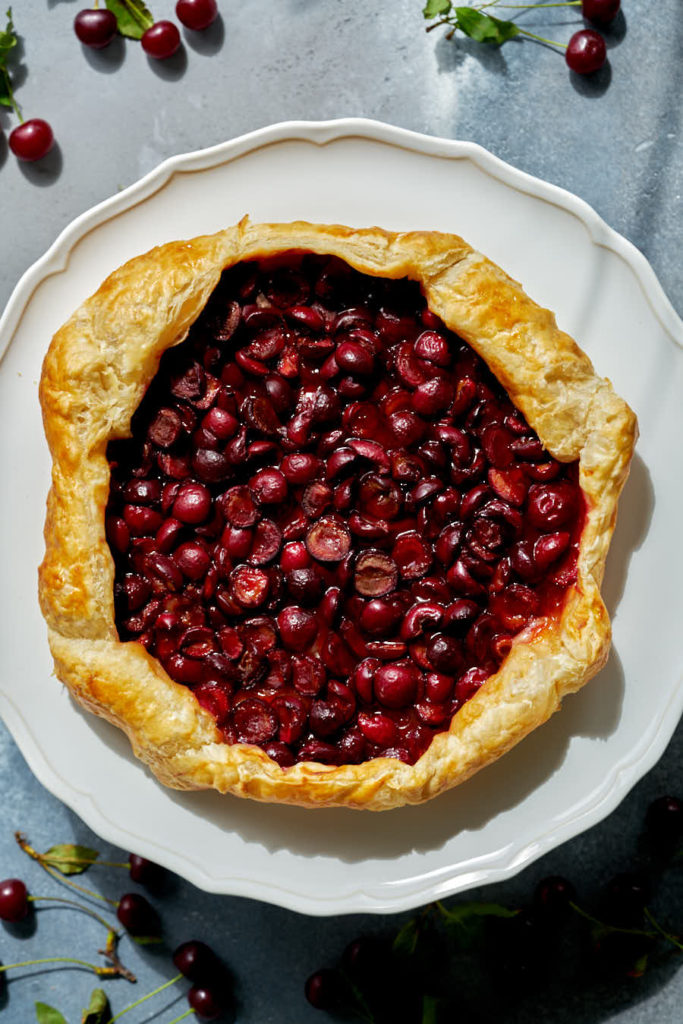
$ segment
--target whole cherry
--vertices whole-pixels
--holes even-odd
[[[318,1010],[333,1010],[339,1003],[342,989],[341,977],[338,971],[328,968],[323,968],[310,975],[305,984],[305,996],[309,1003]]]
[[[590,74],[602,68],[606,60],[606,47],[604,39],[599,33],[591,29],[585,29],[577,32],[572,36],[567,47],[565,58],[568,66],[571,70],[579,74]]]
[[[145,858],[132,853],[129,856],[129,873],[132,880],[137,883],[142,885],[155,887],[160,882],[163,876],[163,870],[160,866]]]
[[[178,0],[176,7],[176,15],[183,25],[187,28],[198,31],[206,29],[217,18],[218,10],[216,0]]]
[[[585,18],[595,24],[602,25],[606,25],[613,21],[620,9],[620,0],[582,0],[582,13]]]
[[[142,896],[136,893],[130,893],[122,896],[118,904],[116,912],[117,917],[120,922],[133,937],[157,937],[160,932],[160,924],[158,916],[151,904]]]
[[[117,33],[117,23],[115,15],[109,9],[84,9],[77,14],[74,20],[74,28],[76,36],[84,45],[94,49],[101,49],[109,45]]]
[[[22,920],[27,916],[29,909],[29,898],[25,883],[21,879],[11,878],[0,882],[0,919],[12,923],[16,923]]]
[[[567,919],[571,911],[571,904],[576,898],[576,892],[572,883],[562,876],[548,876],[540,881],[536,888],[534,896],[534,903],[540,918],[549,924],[555,924]]]
[[[200,1019],[215,1020],[222,1016],[228,1006],[229,1000],[228,995],[217,987],[210,988],[205,985],[193,985],[188,994],[188,1002],[191,1008]]]
[[[180,34],[176,25],[168,20],[162,20],[155,23],[145,31],[141,39],[142,47],[149,57],[159,60],[167,59],[177,52],[181,44]]]
[[[683,834],[683,802],[678,798],[671,796],[663,796],[653,801],[648,807],[646,817],[646,827],[648,835],[657,845],[668,847],[675,843]]]
[[[198,940],[190,940],[177,947],[173,954],[173,963],[182,974],[190,980],[196,983],[206,984],[216,978],[220,974],[221,965],[213,950],[206,944]]]
[[[54,142],[54,135],[51,127],[46,120],[35,118],[24,122],[13,129],[9,136],[9,146],[14,155],[19,159],[26,162],[35,162],[45,157],[52,147]]]

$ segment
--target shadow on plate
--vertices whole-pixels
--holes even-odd
[[[632,461],[630,474],[620,500],[617,523],[610,548],[602,590],[604,600],[610,615],[614,616],[624,593],[630,560],[633,553],[641,547],[649,531],[655,509],[655,494],[649,470],[640,455],[636,453]]]

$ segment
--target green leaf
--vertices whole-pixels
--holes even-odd
[[[441,903],[437,904],[445,926],[450,936],[461,948],[466,949],[472,946],[481,935],[485,919],[493,917],[500,918],[515,918],[519,912],[498,904],[473,901],[459,904],[449,909],[445,908]]]
[[[42,855],[42,862],[52,866],[65,875],[72,875],[79,874],[87,870],[89,866],[96,861],[99,856],[99,852],[84,846],[66,843],[53,846]]]
[[[105,992],[99,988],[95,988],[92,993],[89,1005],[83,1012],[81,1024],[106,1024],[110,1020],[112,1015],[109,1003]]]
[[[9,52],[16,46],[18,41],[14,29],[12,18],[12,9],[10,8],[6,11],[7,23],[6,29],[0,33],[0,66],[4,66]]]
[[[647,969],[649,960],[649,953],[645,952],[641,957],[637,959],[628,973],[630,977],[638,978],[643,976]]]
[[[489,917],[508,918],[515,918],[520,911],[511,909],[499,904],[473,901],[471,902],[461,903],[449,909],[445,908],[442,904],[438,905],[444,920],[448,923],[464,925],[473,918]]]
[[[40,1002],[35,1003],[36,1016],[38,1024],[67,1024],[66,1020],[60,1012],[47,1004]]]
[[[414,954],[419,936],[419,927],[417,919],[412,918],[400,929],[396,936],[392,945],[392,949],[393,953],[399,956],[410,956]]]
[[[134,39],[140,39],[146,30],[154,24],[154,19],[150,11],[142,0],[106,0],[106,6],[116,17],[118,30],[122,35]]]
[[[425,19],[431,19],[439,16],[448,14],[452,7],[451,0],[427,0],[423,13]]]
[[[519,27],[512,21],[498,19],[481,11],[466,7],[458,7],[454,9],[457,17],[458,27],[465,35],[477,41],[495,45],[499,45],[519,34]]]
[[[13,107],[11,85],[5,68],[0,65],[0,105],[9,107]]]

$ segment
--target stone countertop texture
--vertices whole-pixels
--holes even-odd
[[[576,193],[645,254],[677,311],[683,313],[682,202],[683,11],[678,0],[622,0],[623,11],[608,33],[609,66],[589,80],[570,75],[558,53],[525,40],[492,50],[468,41],[448,42],[439,30],[425,35],[420,0],[284,0],[268,5],[219,0],[221,19],[203,34],[184,33],[184,49],[168,62],[152,63],[137,44],[116,40],[106,51],[84,51],[73,35],[72,22],[81,0],[14,0],[14,21],[22,40],[14,73],[24,117],[43,116],[54,128],[59,146],[39,165],[18,165],[5,141],[15,118],[0,107],[0,308],[23,273],[74,217],[131,183],[173,154],[206,147],[268,124],[287,120],[366,116],[428,134],[476,142],[517,167]],[[359,933],[390,933],[410,916],[309,918],[247,899],[211,896],[171,876],[160,900],[169,947],[192,936],[210,942],[230,965],[236,979],[237,1019],[241,1024],[305,1024],[331,1019],[309,1007],[303,997],[303,980],[318,967],[336,963],[345,945]],[[541,859],[512,880],[471,893],[472,897],[516,905],[527,903],[539,878],[556,873],[570,876],[588,905],[612,875],[640,864],[639,836],[648,801],[665,793],[683,795],[683,729],[680,725],[662,759],[607,820]],[[597,982],[577,973],[533,988],[494,1019],[518,1024],[541,1020],[547,1024],[679,1024],[683,992],[680,956],[672,955],[650,967],[643,977]],[[23,876],[34,893],[60,893],[59,887],[24,857],[14,843],[13,830],[22,829],[41,850],[58,841],[77,841],[99,848],[104,859],[122,859],[34,780],[8,733],[0,729],[3,827],[0,831],[0,877]],[[42,911],[19,926],[0,926],[0,957],[4,962],[58,954],[91,957],[103,938],[96,922],[64,909]],[[30,1024],[36,999],[57,1006],[72,1023],[79,1018],[95,979],[76,970],[44,971],[32,967],[0,997],[0,1022]],[[172,975],[167,948],[133,948],[126,939],[121,955],[140,977],[135,989],[121,981],[107,985],[115,1012]],[[657,889],[656,909],[672,928],[683,928],[683,880],[680,868],[669,870]],[[565,41],[579,25],[575,7],[521,15],[528,29]],[[167,1024],[187,1008],[182,994],[171,990],[124,1019]],[[135,887],[113,868],[84,878],[113,897]],[[156,17],[173,17],[173,0],[153,0]],[[466,1017],[478,1024],[493,1018],[469,1006]]]

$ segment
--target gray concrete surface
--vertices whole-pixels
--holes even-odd
[[[14,122],[8,111],[0,113],[0,307],[21,275],[76,215],[130,183],[169,155],[211,145],[257,127],[282,120],[367,116],[431,134],[476,141],[522,169],[577,193],[645,253],[679,314],[683,309],[683,269],[681,258],[683,147],[681,124],[683,18],[679,0],[623,0],[623,11],[608,37],[610,66],[589,81],[570,76],[560,55],[526,41],[490,51],[470,42],[455,45],[424,31],[420,0],[284,0],[268,5],[219,0],[222,19],[202,37],[186,33],[183,51],[166,64],[151,64],[136,44],[119,42],[101,53],[84,52],[70,28],[80,0],[15,0],[15,22],[21,41],[17,96],[26,117],[41,116],[52,122],[59,145],[39,166],[20,166],[8,151],[5,137]],[[325,1018],[308,1007],[302,996],[303,979],[319,965],[334,963],[347,941],[361,932],[392,929],[406,918],[308,918],[247,900],[206,895],[173,878],[160,901],[170,947],[191,935],[210,941],[227,958],[237,979],[238,1019],[242,1024],[308,1024]],[[473,895],[511,903],[528,901],[536,881],[548,873],[570,874],[588,902],[613,873],[638,863],[638,836],[648,801],[664,792],[683,794],[683,730],[680,726],[663,759],[606,821],[536,863],[513,880]],[[673,1024],[682,1020],[683,980],[675,955],[652,967],[643,978],[598,985],[581,978],[547,985],[506,1011],[502,1020],[523,1024],[540,1020],[550,1024]],[[23,875],[34,892],[59,891],[16,847],[11,832],[20,827],[41,847],[72,839],[96,846],[112,859],[118,857],[34,780],[8,733],[0,731],[2,794],[0,877]],[[90,956],[102,939],[96,923],[68,911],[41,910],[34,924],[0,927],[0,957],[5,961],[61,953]],[[92,979],[78,971],[37,972],[34,968],[0,997],[0,1020],[18,1024],[33,1021],[36,998],[58,1006],[72,1024],[79,1016]],[[167,953],[125,945],[125,958],[141,978],[135,991],[120,981],[109,986],[115,1010],[170,975]],[[680,867],[662,882],[656,904],[663,917],[683,931],[683,887]],[[570,8],[523,15],[528,27],[566,41],[577,21]],[[183,999],[156,1015],[171,999],[164,997],[124,1019],[165,1024],[184,1010]],[[114,897],[131,886],[113,871],[92,878]],[[171,17],[173,0],[153,0],[156,17]]]

